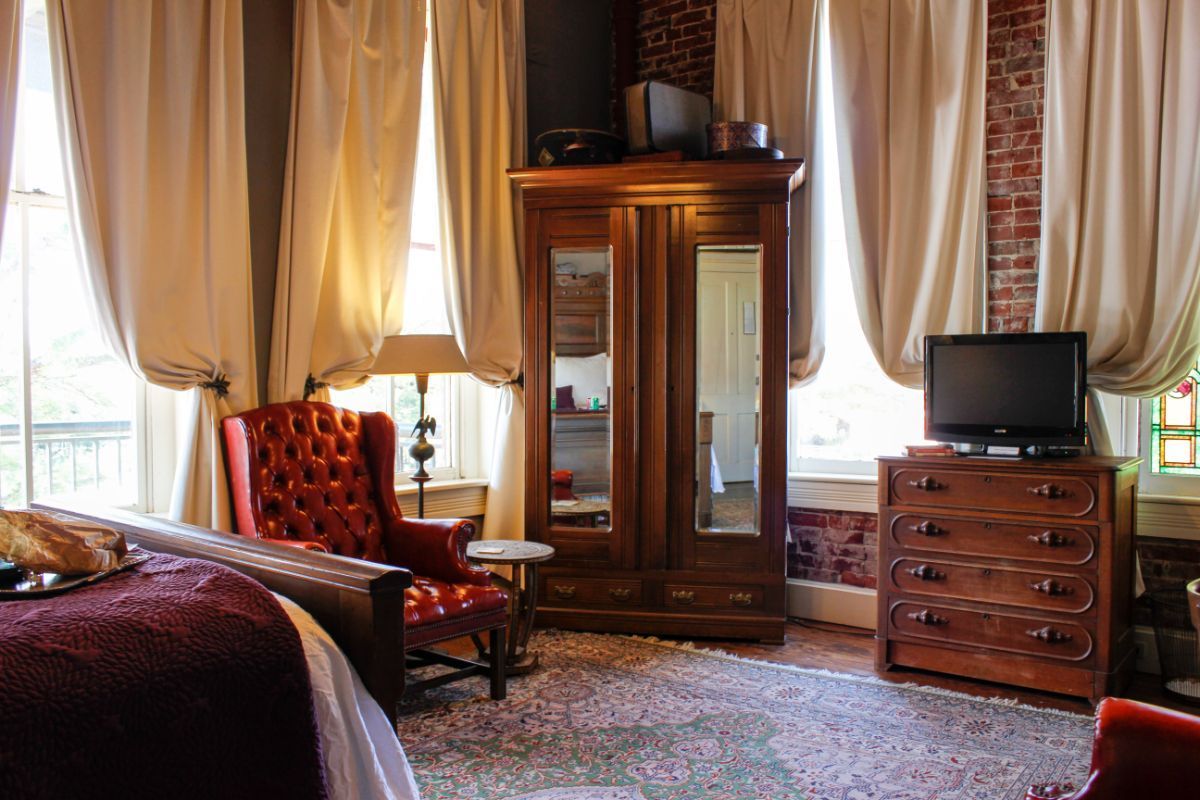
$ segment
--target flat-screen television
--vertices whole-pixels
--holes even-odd
[[[927,336],[925,342],[925,438],[944,442],[1006,446],[1071,447],[1085,444],[1086,332],[989,334]]]

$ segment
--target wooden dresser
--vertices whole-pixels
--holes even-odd
[[[903,665],[1096,699],[1122,691],[1132,673],[1135,653],[1132,626],[1134,547],[1139,459],[1083,457],[1059,459],[1004,459],[965,457],[887,457],[879,459],[879,565],[877,669]]]

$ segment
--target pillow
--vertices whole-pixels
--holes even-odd
[[[570,385],[564,386],[556,387],[555,392],[555,405],[558,410],[574,410],[575,404],[573,394],[573,387]]]
[[[554,381],[556,388],[569,386],[573,387],[573,396],[576,404],[580,407],[588,407],[592,396],[600,396],[602,406],[608,406],[608,395],[610,360],[607,354],[601,353],[591,356],[583,357],[561,356],[556,358],[554,364]]]

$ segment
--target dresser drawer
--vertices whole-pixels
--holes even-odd
[[[1028,472],[1006,472],[1002,470],[940,469],[916,466],[895,468],[890,471],[889,490],[890,504],[946,507],[1017,512],[1095,519],[1097,515],[1097,483],[1095,477]]]
[[[972,557],[989,557],[1046,562],[1056,564],[1094,568],[1097,549],[1097,533],[1095,529],[1082,527],[1033,525],[906,513],[891,516],[889,521],[885,511],[884,523],[890,545],[910,549]]]
[[[559,607],[578,606],[642,606],[644,602],[643,583],[639,580],[546,576],[542,580],[540,604]]]
[[[701,608],[709,609],[718,608],[733,610],[748,609],[762,609],[764,601],[764,593],[761,587],[755,586],[704,585],[700,584],[666,583],[663,587],[664,604],[670,609]]]
[[[1068,662],[1082,663],[1093,655],[1093,635],[1082,624],[995,613],[913,602],[901,601],[890,607],[889,624],[894,636],[943,644],[949,643],[984,648],[993,651],[1035,656]]]
[[[946,599],[957,599],[1073,614],[1081,614],[1094,608],[1095,590],[1090,581],[1082,576],[1016,569],[978,564],[970,564],[902,557],[892,563],[888,576],[893,588],[907,595]]]

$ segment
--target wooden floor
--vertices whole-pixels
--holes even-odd
[[[696,645],[725,651],[742,657],[858,675],[867,675],[898,683],[913,683],[958,691],[977,696],[1011,698],[1035,707],[1052,708],[1086,714],[1092,712],[1092,705],[1087,700],[979,681],[956,678],[907,668],[896,668],[879,674],[874,668],[874,632],[824,623],[792,620],[787,623],[785,644],[778,645],[710,640],[697,640]],[[1162,692],[1158,676],[1138,673],[1126,697],[1200,715],[1200,708],[1181,704],[1170,699]]]

